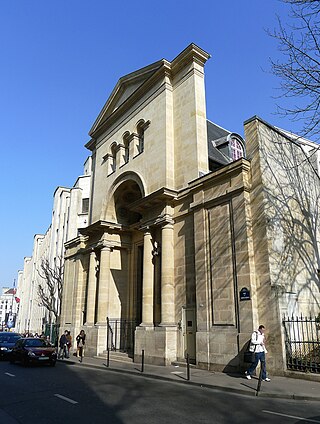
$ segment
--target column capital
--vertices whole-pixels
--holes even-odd
[[[171,215],[167,214],[164,214],[156,219],[155,224],[160,226],[163,227],[168,226],[172,226],[173,228],[174,220]]]
[[[147,234],[146,233],[150,234],[151,233],[151,229],[150,225],[143,225],[139,228],[143,233]]]
[[[174,224],[174,220],[171,214],[165,214],[161,215],[154,219],[146,222],[141,225],[140,225],[139,229],[144,232],[150,232],[152,228],[156,227],[173,226]]]
[[[161,228],[164,229],[172,229],[174,228],[174,224],[173,219],[171,222],[167,221],[163,223],[162,222]]]
[[[97,248],[98,246],[99,250],[107,250],[111,251],[113,247],[111,243],[107,241],[103,241],[99,243],[98,242]]]

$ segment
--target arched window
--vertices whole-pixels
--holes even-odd
[[[139,140],[139,153],[142,153],[144,150],[144,130],[145,132],[144,125],[145,123],[146,122],[142,121],[137,125],[137,132]]]
[[[129,161],[129,148],[130,138],[130,134],[127,130],[123,135],[122,137],[123,141],[124,149],[124,163],[128,163]]]
[[[244,149],[242,144],[239,140],[235,138],[231,138],[230,143],[230,149],[231,157],[233,161],[237,160],[243,157],[244,157]]]
[[[115,142],[114,141],[110,147],[111,156],[110,161],[110,167],[112,172],[115,172],[116,168],[116,159],[117,147],[117,143]]]
[[[150,125],[150,121],[145,121],[144,119],[140,119],[142,120],[139,120],[136,126],[136,130],[138,137],[139,144],[138,145],[138,152],[139,154],[143,152],[144,151],[145,143],[145,132],[149,125]]]

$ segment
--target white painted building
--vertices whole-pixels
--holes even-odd
[[[0,317],[1,331],[5,331],[9,330],[11,331],[15,331],[16,323],[16,315],[18,308],[18,303],[16,299],[15,289],[6,287],[2,289],[2,293],[0,296]]]
[[[38,293],[39,283],[46,289],[46,285],[41,268],[42,260],[47,260],[52,270],[64,258],[64,243],[69,240],[75,238],[78,234],[79,229],[87,226],[89,209],[89,202],[91,183],[91,157],[89,157],[84,164],[84,174],[78,178],[72,188],[68,188],[60,186],[54,191],[52,217],[51,224],[44,235],[38,234],[34,236],[33,251],[31,257],[24,258],[24,266],[23,271],[18,272],[17,296],[20,300],[20,307],[16,326],[19,332],[24,332],[41,333],[47,324],[55,323],[54,317],[41,303]],[[59,302],[57,294],[55,292],[55,302]]]

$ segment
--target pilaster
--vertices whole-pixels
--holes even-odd
[[[153,248],[151,232],[148,227],[144,234],[144,240],[143,263],[143,267],[142,302],[142,321],[141,326],[153,326],[153,313],[154,305],[153,307],[154,297],[154,268],[152,260],[153,258],[152,252]]]
[[[94,250],[90,251],[89,264],[88,286],[87,295],[87,307],[86,322],[89,324],[94,324],[95,314],[96,288],[96,264],[97,266],[96,254]]]

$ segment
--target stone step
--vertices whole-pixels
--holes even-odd
[[[186,361],[175,361],[171,362],[171,365],[177,367],[186,368],[187,366],[187,365]],[[196,369],[196,365],[191,363],[189,364],[190,368]]]
[[[113,361],[127,363],[133,363],[133,358],[129,357],[127,353],[122,352],[110,351],[109,353],[109,357],[110,361]],[[104,351],[103,353],[95,357],[102,359],[107,359],[107,351]]]

